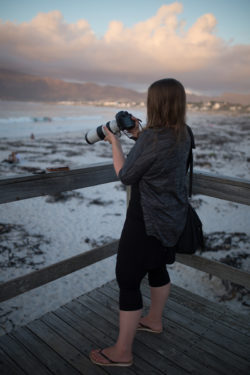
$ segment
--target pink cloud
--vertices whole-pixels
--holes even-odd
[[[27,23],[0,22],[0,37],[1,59],[0,64],[4,66],[13,67],[39,74],[56,75],[62,78],[71,78],[83,80],[96,80],[106,82],[119,83],[126,82],[137,83],[148,82],[161,76],[172,76],[181,77],[185,83],[201,89],[200,85],[206,85],[228,89],[246,90],[250,82],[250,45],[232,46],[216,36],[215,29],[217,22],[213,14],[202,15],[190,28],[186,30],[184,21],[178,18],[183,10],[181,3],[176,2],[169,5],[163,5],[154,16],[127,29],[119,20],[112,20],[103,38],[97,38],[88,22],[83,19],[74,24],[66,23],[61,13],[57,10],[47,13],[39,13],[34,19]]]

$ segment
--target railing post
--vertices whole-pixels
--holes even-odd
[[[131,195],[131,186],[129,185],[130,186],[126,186],[126,197],[127,209],[128,207]]]

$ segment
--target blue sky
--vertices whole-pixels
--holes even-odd
[[[70,0],[44,0],[40,1],[34,0],[0,0],[0,18],[5,21],[9,20],[19,22],[29,21],[40,12],[48,12],[52,10],[60,10],[66,21],[73,23],[82,18],[88,20],[94,32],[100,37],[105,33],[111,20],[118,20],[123,22],[125,26],[129,27],[138,22],[149,18],[164,4],[170,4],[174,1],[146,0]],[[250,43],[250,0],[182,0],[184,11],[179,17],[186,20],[188,28],[201,15],[207,13],[213,13],[218,22],[216,29],[216,34],[224,39],[233,43]]]
[[[250,0],[182,0],[178,1],[144,0],[70,0],[0,0],[0,67],[40,75],[81,82],[89,81],[104,84],[109,84],[143,90],[154,80],[171,76],[181,80],[186,87],[195,92],[217,94],[230,91],[231,92],[250,93]]]

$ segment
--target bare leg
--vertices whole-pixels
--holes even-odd
[[[102,352],[109,358],[114,361],[119,362],[128,362],[132,360],[132,347],[134,338],[139,322],[141,315],[142,309],[134,311],[124,311],[120,310],[120,324],[119,335],[117,341],[114,346],[103,349]],[[108,361],[101,357],[95,349],[91,354],[94,359],[103,363],[107,363]]]
[[[152,287],[150,288],[151,294],[151,304],[150,309],[148,315],[140,319],[140,322],[155,330],[160,331],[162,331],[162,318],[163,310],[165,306],[167,299],[170,293],[170,288],[171,284],[169,281],[169,283],[163,286],[159,287]]]

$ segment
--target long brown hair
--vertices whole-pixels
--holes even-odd
[[[180,82],[172,78],[165,78],[167,79],[162,79],[155,82],[149,87],[147,99],[147,123],[146,128],[152,128],[156,130],[162,130],[166,128],[172,128],[179,140],[185,133],[186,104],[186,96],[184,87]]]

